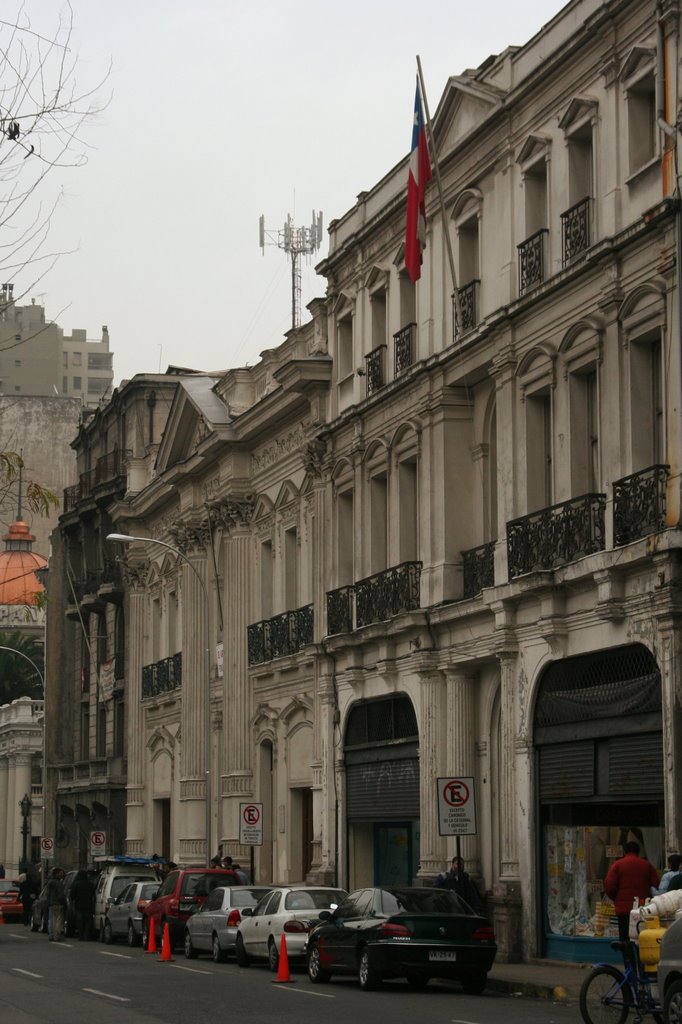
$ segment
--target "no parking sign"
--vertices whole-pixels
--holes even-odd
[[[92,831],[90,834],[90,849],[91,857],[104,854],[106,851],[106,833],[102,831]]]
[[[460,777],[458,778],[438,778],[437,783],[439,818],[439,835],[477,835],[474,784],[474,777]]]

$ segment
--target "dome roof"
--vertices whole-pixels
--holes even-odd
[[[47,567],[47,559],[31,550],[36,537],[31,534],[27,523],[21,519],[17,519],[10,525],[8,533],[3,536],[5,543],[5,551],[0,554],[0,605],[36,605],[38,595],[45,589],[34,574],[34,570]]]

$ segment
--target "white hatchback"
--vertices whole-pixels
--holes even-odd
[[[238,964],[243,967],[248,966],[253,959],[267,961],[272,972],[278,971],[282,935],[286,936],[287,959],[302,962],[305,957],[305,948],[310,928],[319,921],[319,911],[335,909],[348,894],[343,889],[298,885],[276,887],[270,890],[253,909],[247,908],[242,909],[235,942],[235,955]]]

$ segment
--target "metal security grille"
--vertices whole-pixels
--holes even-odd
[[[407,820],[419,818],[420,811],[419,798],[419,762],[417,757],[370,763],[346,765],[346,811],[348,819],[376,821]]]
[[[362,702],[351,710],[346,730],[345,744],[346,748],[372,744],[393,743],[400,740],[413,741],[418,738],[418,727],[413,706],[409,698],[404,696],[397,696],[377,700]]]
[[[661,711],[661,687],[660,672],[653,656],[644,646],[637,644],[565,659],[550,666],[545,673],[540,686],[535,715],[535,728],[582,722],[627,715],[637,715]]]
[[[662,734],[657,732],[623,737],[612,737],[608,742],[609,790],[612,795],[633,797],[639,799],[643,796],[663,797],[663,753]]]
[[[593,797],[595,790],[595,746],[592,741],[567,744],[557,744],[540,748],[539,762],[539,781],[540,799],[543,803],[570,800],[577,800]]]

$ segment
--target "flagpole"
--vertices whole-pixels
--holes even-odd
[[[453,251],[448,228],[439,166],[435,146],[420,56],[416,56],[420,87],[424,108],[430,148],[433,155],[433,165],[436,181],[443,224],[443,228],[451,274],[456,314],[455,337],[457,333],[457,325],[462,323],[461,311]]]

